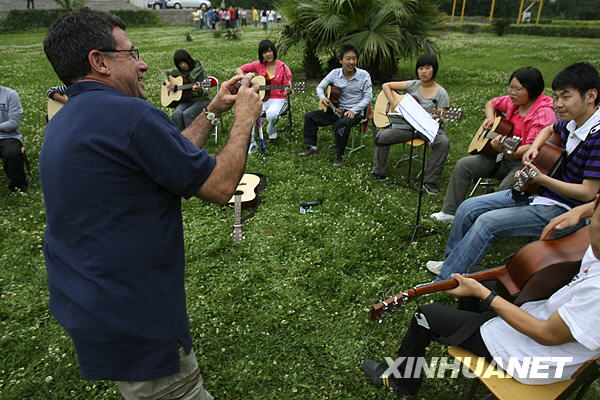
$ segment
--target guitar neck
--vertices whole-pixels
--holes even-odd
[[[291,86],[289,85],[262,85],[264,86],[259,86],[259,90],[273,90],[289,88]]]
[[[374,305],[371,310],[370,317],[371,320],[380,320],[386,314],[395,311],[403,306],[415,297],[452,289],[458,287],[458,281],[451,279],[442,282],[420,285],[403,292]],[[511,295],[517,294],[519,290],[508,274],[505,267],[499,267],[478,273],[469,275],[467,277],[480,281],[498,280],[503,284]]]
[[[239,242],[243,241],[243,235],[241,221],[241,201],[242,191],[236,191],[234,195],[234,218],[233,231],[232,235],[235,242]]]

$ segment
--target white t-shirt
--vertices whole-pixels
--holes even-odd
[[[509,357],[516,357],[520,365],[525,365],[524,357],[572,357],[571,361],[550,362],[549,358],[539,364],[548,365],[548,369],[537,369],[542,374],[547,374],[547,377],[532,377],[529,371],[525,376],[511,375],[519,382],[527,384],[544,384],[569,379],[576,370],[586,361],[600,353],[600,283],[600,261],[594,256],[590,245],[586,252],[579,272],[570,283],[561,288],[548,299],[523,304],[521,308],[536,318],[544,320],[557,311],[562,319],[569,328],[576,341],[554,346],[546,346],[538,343],[529,337],[517,331],[498,316],[483,324],[480,328],[481,335],[489,351],[493,357],[501,359],[504,370],[509,364]],[[564,363],[564,368],[560,377],[554,376],[560,363]]]

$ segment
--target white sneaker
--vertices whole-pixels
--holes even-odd
[[[445,212],[441,211],[430,215],[431,218],[441,222],[446,222],[451,223],[454,221],[455,217],[454,215],[443,213]]]
[[[278,135],[278,133],[276,132],[274,132],[268,135],[269,139],[277,139]]]
[[[441,273],[441,270],[443,266],[443,261],[428,261],[425,266],[428,271],[437,276]]]

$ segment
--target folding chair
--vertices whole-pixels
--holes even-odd
[[[350,154],[361,149],[365,147],[364,140],[365,135],[369,132],[369,125],[373,118],[373,113],[371,104],[370,103],[366,109],[365,115],[361,121],[356,125],[351,128],[349,140],[349,144],[347,144],[346,149],[348,150],[348,154]],[[371,128],[374,130],[374,127]]]
[[[478,188],[482,188],[485,194],[490,193],[493,191],[493,187],[497,185],[496,184],[493,179],[494,178],[479,178],[477,181],[469,194],[469,197],[472,197]]]
[[[543,400],[562,400],[577,391],[576,399],[581,399],[592,383],[600,374],[600,355],[589,360],[580,367],[573,375],[571,379],[544,385],[529,385],[520,383],[499,370],[497,374],[491,373],[485,374],[490,365],[487,361],[483,361],[483,368],[478,367],[478,356],[458,346],[449,346],[448,353],[470,369],[478,378],[473,380],[468,395],[469,400],[474,398],[479,382],[483,383],[491,393],[483,399],[496,398],[500,400],[528,399]],[[501,379],[499,375],[507,377]]]

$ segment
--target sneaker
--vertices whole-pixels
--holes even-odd
[[[298,152],[298,156],[305,157],[315,155],[317,152],[317,150],[309,146],[307,149],[299,153]]]
[[[430,215],[431,218],[440,222],[444,222],[453,223],[455,216],[450,214],[447,214],[442,211],[438,212]]]
[[[427,194],[431,195],[435,195],[439,194],[439,192],[438,188],[434,185],[429,183],[425,183],[424,185],[423,183],[423,189]]]
[[[436,276],[440,274],[443,266],[443,261],[428,261],[425,266],[428,271]]]
[[[248,154],[252,154],[257,149],[257,145],[255,141],[251,142],[248,150]]]
[[[27,195],[26,194],[28,187],[28,185],[24,184],[26,185],[23,185],[9,186],[9,189],[11,192],[23,195]]]
[[[388,176],[378,174],[374,173],[370,173],[369,178],[373,179],[374,180],[384,180],[388,178]]]
[[[368,359],[362,360],[361,367],[365,375],[374,386],[379,387],[385,386],[391,388],[395,394],[410,399],[417,399],[417,392],[406,389],[402,387],[400,381],[392,375],[381,377],[389,367],[385,364]]]
[[[342,165],[342,158],[341,156],[337,156],[334,161],[333,164],[334,167],[341,167]]]
[[[277,139],[278,135],[278,133],[276,132],[274,132],[268,135],[269,139]]]

